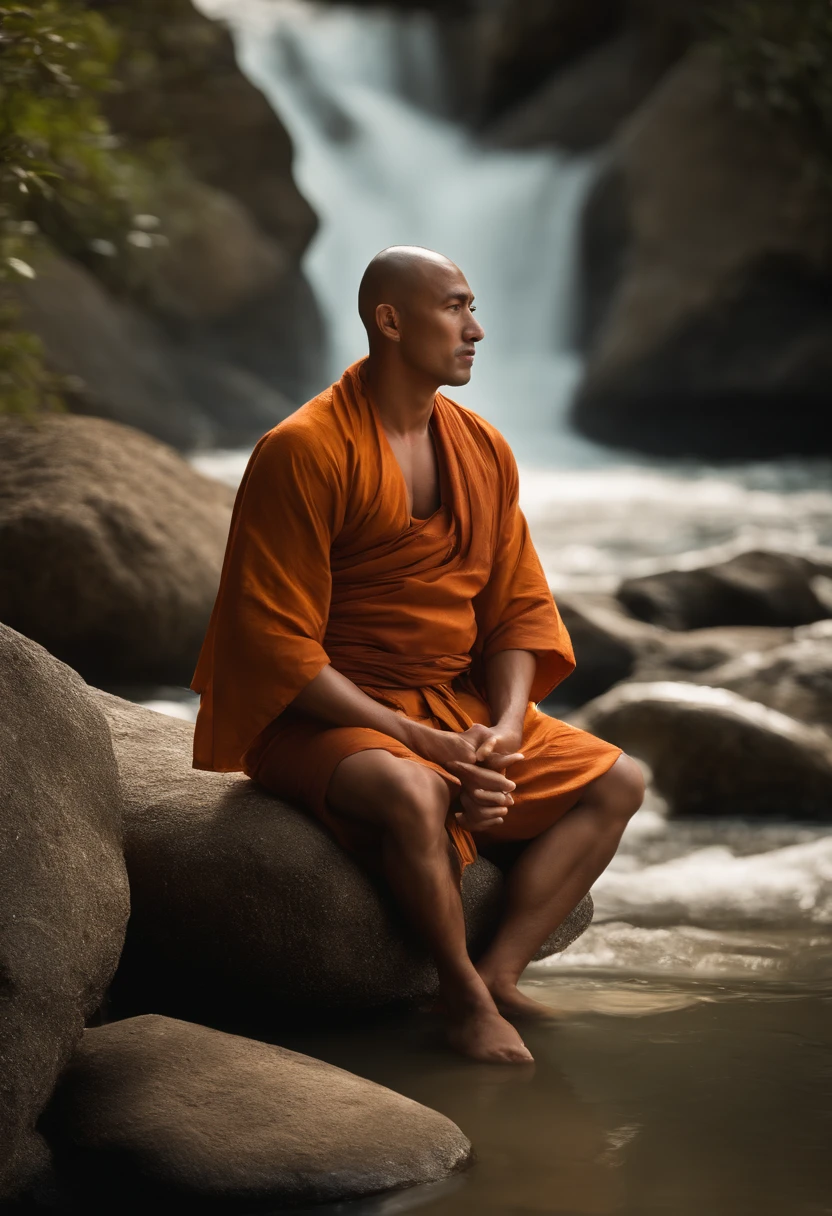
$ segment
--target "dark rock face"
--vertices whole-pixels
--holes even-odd
[[[151,0],[138,7],[112,0],[98,0],[96,5],[125,35],[125,54],[118,68],[122,87],[108,96],[109,117],[115,129],[135,143],[172,138],[194,177],[239,199],[265,233],[271,234],[293,259],[298,260],[315,232],[316,216],[293,182],[291,171],[293,152],[290,138],[262,93],[243,74],[238,67],[230,34],[223,24],[209,20],[188,0]]]
[[[757,551],[743,554],[722,563],[689,571],[673,571],[625,580],[618,591],[618,598],[635,617],[672,630],[685,630],[724,625],[799,626],[828,617],[828,610],[813,590],[812,579],[818,572],[810,561],[798,556]]]
[[[435,1181],[466,1167],[472,1147],[458,1127],[447,1118],[384,1087],[317,1060],[282,1048],[151,1014],[88,1030],[63,1079],[47,1120],[48,1133],[80,1199],[114,1205],[119,1211],[144,1212],[154,1202],[198,1205],[200,1211],[250,1211],[339,1201]]]
[[[582,329],[591,347],[587,376],[573,408],[573,421],[582,432],[605,442],[655,453],[715,457],[757,457],[830,451],[832,432],[828,410],[822,407],[832,367],[832,253],[823,194],[810,184],[795,141],[739,111],[725,90],[718,61],[706,49],[696,48],[671,70],[619,132],[608,168],[587,211],[583,238],[590,288]],[[618,269],[615,283],[598,271],[599,252],[610,247],[611,239],[617,244],[605,263]]]
[[[7,416],[0,421],[0,618],[92,678],[189,682],[216,592],[233,501],[232,490],[197,473],[169,448],[132,429],[97,419],[52,414],[34,424]]]
[[[575,672],[557,689],[552,701],[558,705],[579,706],[627,678],[642,681],[688,679],[749,652],[764,652],[792,641],[793,629],[764,626],[720,626],[679,632],[629,616],[620,600],[612,596],[592,593],[558,594],[558,606],[572,638],[577,664]],[[661,618],[665,603],[657,594],[658,607],[650,599],[644,614]]]
[[[557,599],[558,608],[571,637],[576,659],[576,669],[556,692],[556,700],[571,705],[580,705],[606,691],[614,684],[631,676],[641,653],[654,651],[661,647],[662,631],[649,623],[629,617],[615,598],[601,595],[559,595]]]
[[[646,761],[652,770],[656,790],[667,800],[673,814],[684,815],[766,816],[832,821],[832,742],[825,733],[725,689],[670,682],[621,685],[584,707],[575,723]]]
[[[420,1000],[436,993],[436,973],[423,947],[413,939],[389,898],[311,817],[283,803],[241,774],[213,774],[192,769],[192,726],[100,692],[100,704],[110,722],[125,797],[125,848],[133,898],[128,940],[116,985],[117,999],[132,1012],[150,1008],[196,1017],[219,1016],[235,1024],[307,1014],[325,1015]],[[472,951],[482,950],[495,926],[501,907],[501,879],[497,867],[482,858],[466,871],[463,893]],[[591,921],[592,903],[587,896],[541,950],[540,957],[565,948]]]
[[[0,954],[0,1199],[30,1188],[48,1159],[33,1126],[51,1094],[56,1078],[82,1034],[85,1019],[99,1007],[120,955],[129,907],[128,885],[121,849],[120,798],[118,775],[106,720],[80,677],[30,640],[0,624]]]
[[[825,635],[818,630],[798,630],[795,640],[785,645],[762,652],[750,651],[697,676],[697,682],[734,690],[749,700],[759,702],[803,722],[832,730],[832,621],[818,623],[829,626]]]

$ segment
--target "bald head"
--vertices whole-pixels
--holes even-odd
[[[385,248],[370,261],[361,279],[358,295],[358,311],[371,343],[378,333],[376,310],[380,304],[390,305],[402,313],[414,299],[436,291],[449,276],[461,274],[453,262],[441,254],[420,246],[399,245]]]

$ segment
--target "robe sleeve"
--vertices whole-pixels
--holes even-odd
[[[343,522],[343,494],[336,462],[323,437],[315,440],[288,420],[262,438],[251,456],[236,498],[217,597],[191,687],[202,695],[194,739],[194,767],[232,772],[242,767],[242,756],[259,734],[329,661],[322,644],[328,617],[331,592],[330,552],[332,540]]]
[[[519,505],[519,478],[515,459],[505,440],[499,450],[501,457],[502,500],[496,535],[495,551],[489,581],[473,601],[477,625],[477,635],[474,650],[480,682],[484,682],[484,666],[494,654],[507,649],[521,649],[533,652],[537,660],[529,696],[536,703],[548,695],[576,666],[569,635],[559,613],[531,537],[526,519]]]

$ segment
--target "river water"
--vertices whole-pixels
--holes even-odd
[[[538,1064],[530,1077],[464,1064],[442,1050],[430,1025],[414,1020],[280,1041],[381,1081],[452,1116],[472,1139],[480,1159],[470,1172],[446,1185],[337,1210],[395,1212],[418,1206],[437,1213],[584,1213],[809,1216],[832,1213],[832,830],[793,822],[785,805],[781,822],[673,820],[652,793],[629,827],[617,856],[594,888],[595,923],[566,953],[529,968],[525,981],[540,998],[569,1010],[566,1021],[528,1036]],[[230,19],[242,67],[270,98],[296,143],[295,179],[322,219],[305,264],[329,330],[329,362],[321,386],[367,350],[354,305],[357,283],[369,257],[390,242],[422,243],[452,256],[469,278],[486,332],[471,384],[451,395],[492,420],[509,437],[520,464],[522,504],[553,590],[612,590],[621,577],[671,566],[690,566],[757,546],[804,553],[832,550],[832,467],[818,460],[715,467],[653,460],[604,449],[568,432],[563,419],[582,366],[571,344],[572,305],[580,288],[574,256],[579,209],[599,158],[568,158],[551,149],[518,153],[488,151],[465,134],[449,115],[430,18],[274,0],[201,0],[203,10]],[[236,484],[248,452],[212,452],[193,457],[203,471]],[[193,717],[193,700],[181,690],[160,691],[151,703],[157,709]]]

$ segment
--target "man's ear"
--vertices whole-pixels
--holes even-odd
[[[401,340],[398,314],[394,306],[389,304],[378,304],[375,311],[376,322],[381,333],[387,338],[397,342]]]

